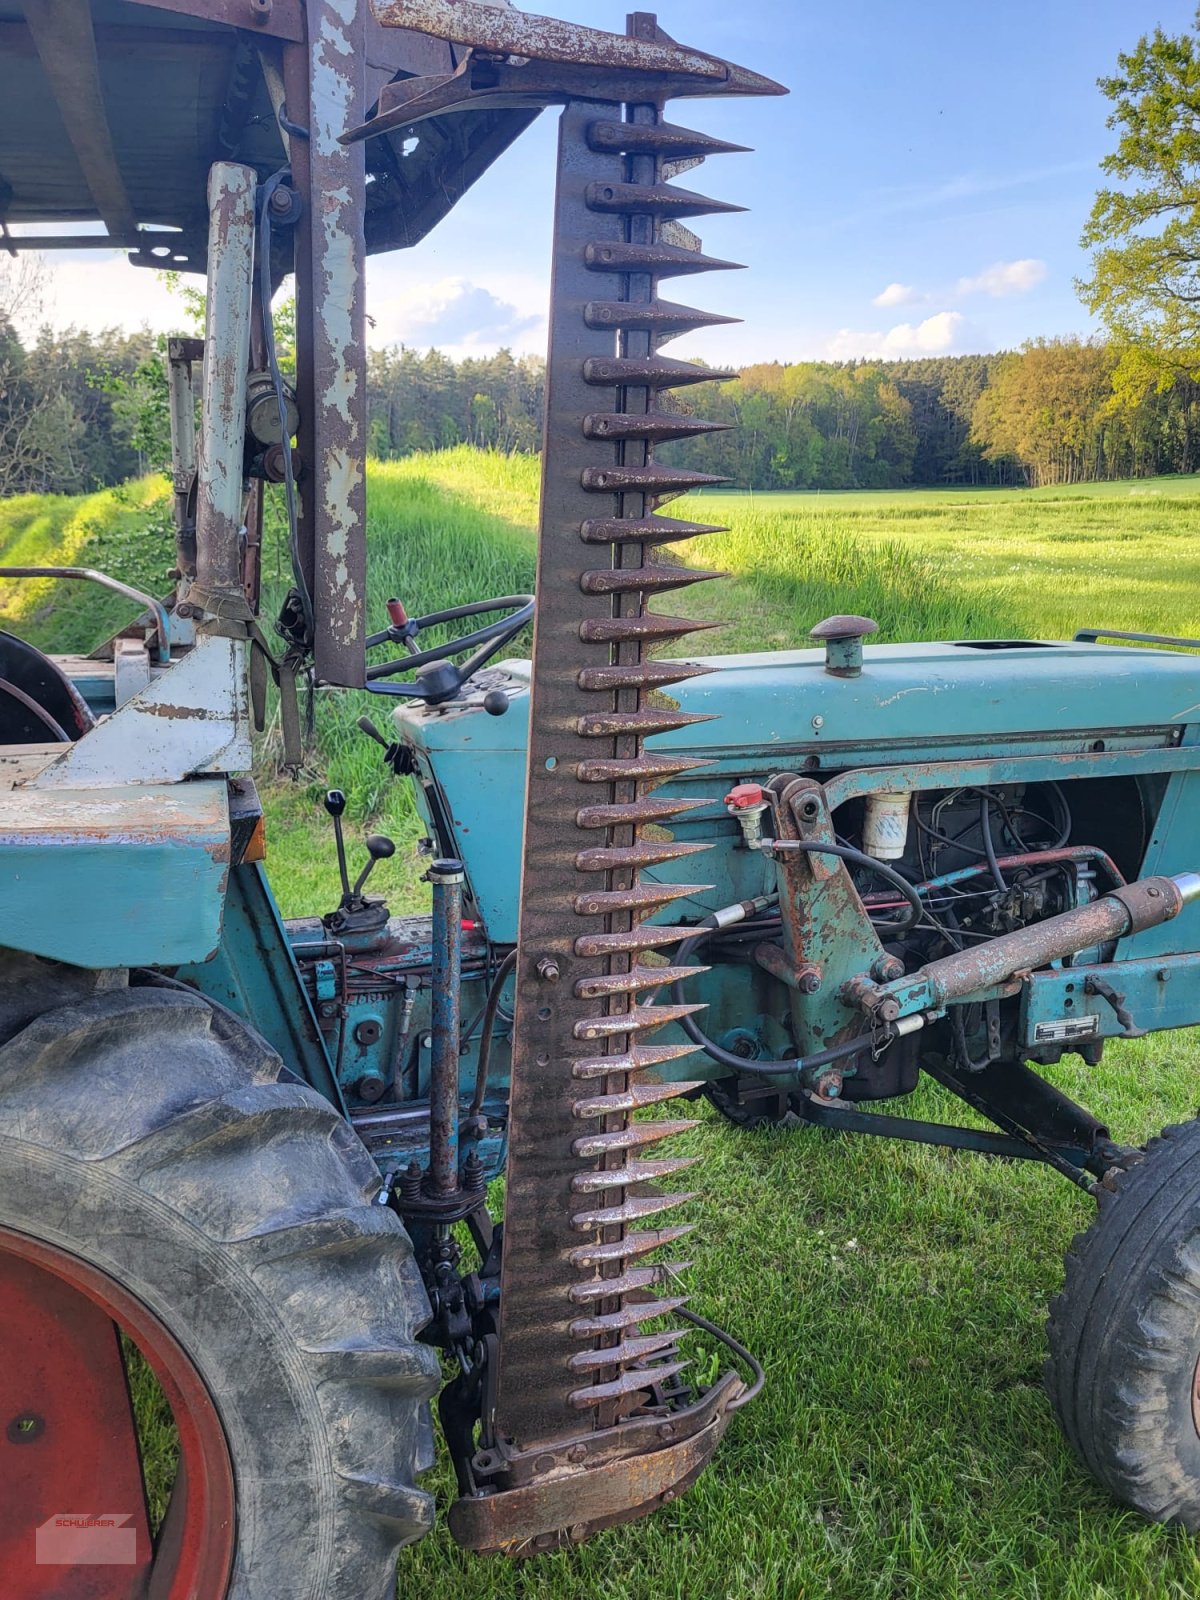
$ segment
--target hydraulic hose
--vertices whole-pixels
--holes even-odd
[[[486,1093],[490,1064],[493,1032],[504,984],[515,967],[518,953],[515,948],[505,956],[497,970],[488,992],[481,1023],[481,1036],[477,1064],[475,1085],[470,1106],[469,1115],[473,1117],[480,1115]]]
[[[690,1040],[714,1061],[737,1072],[772,1077],[798,1074],[812,1068],[818,1068],[862,1051],[871,1044],[866,1036],[859,1036],[808,1056],[773,1060],[755,1060],[744,1058],[724,1049],[704,1033],[696,1023],[691,1013],[679,1018],[679,1025]],[[675,960],[681,964],[687,964],[696,948],[716,931],[716,927],[704,929],[678,946]],[[672,997],[676,1004],[684,1004],[683,981],[679,980],[672,985]]]
[[[907,921],[875,923],[877,931],[889,933],[904,933],[916,926],[925,914],[925,908],[915,887],[887,864],[847,844],[822,841],[809,841],[786,839],[774,839],[765,846],[772,854],[792,850],[804,852],[835,855],[879,876],[898,892],[908,904],[909,912]]]

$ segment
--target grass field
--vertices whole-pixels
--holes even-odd
[[[816,1600],[994,1600],[1184,1600],[1200,1591],[1197,1541],[1117,1509],[1078,1468],[1058,1436],[1040,1386],[1045,1301],[1058,1289],[1063,1249],[1091,1212],[1086,1198],[1041,1168],[818,1133],[741,1134],[704,1112],[705,1122],[687,1139],[698,1156],[693,1305],[737,1332],[764,1360],[770,1384],[758,1403],[737,1418],[712,1468],[689,1495],[648,1521],[607,1534],[580,1550],[516,1567],[464,1557],[441,1528],[402,1563],[400,1594],[445,1600],[474,1595],[520,1600]],[[688,558],[731,571],[732,582],[692,590],[673,603],[735,620],[705,650],[801,645],[811,624],[832,611],[861,611],[879,620],[884,637],[1061,636],[1089,623],[1200,636],[1200,479],[1050,491],[701,497],[692,506],[699,519],[732,524]],[[536,466],[456,451],[372,469],[372,592],[401,595],[414,612],[529,584]],[[407,848],[416,824],[402,784],[383,785],[375,749],[351,731],[361,704],[323,705],[319,775],[292,787],[267,782],[271,873],[288,912],[326,909],[333,901],[333,849],[315,810],[326,781],[352,792],[358,825],[375,815]],[[1066,1065],[1056,1078],[1128,1139],[1197,1112],[1200,1052],[1190,1034],[1116,1043],[1098,1070]],[[14,625],[44,640],[58,627],[55,601],[43,595]],[[413,868],[393,863],[387,884],[395,911],[421,903]],[[11,560],[17,514],[0,502],[0,560]],[[914,1114],[944,1114],[937,1092],[926,1088],[909,1104]],[[43,506],[46,537],[75,511]],[[443,1461],[434,1478],[443,1507],[453,1484]],[[113,540],[102,563],[121,575],[122,542]],[[102,564],[83,540],[74,558]]]

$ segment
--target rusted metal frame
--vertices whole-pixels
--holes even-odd
[[[827,779],[822,786],[831,813],[851,799],[895,789],[899,772],[907,789],[921,790],[1082,779],[1185,771],[1200,767],[1200,745],[1180,745],[1131,750],[1084,752],[1049,752],[1044,755],[944,761],[899,762],[891,767],[857,767]]]
[[[565,1450],[543,1451],[526,1461],[523,1481],[501,1495],[460,1498],[451,1509],[449,1522],[456,1541],[474,1550],[514,1555],[535,1554],[580,1542],[595,1531],[637,1518],[674,1500],[694,1482],[711,1457],[731,1418],[730,1404],[743,1385],[730,1373],[689,1410],[667,1419],[659,1416],[574,1440]],[[635,1431],[641,1447],[634,1455],[629,1452]]]
[[[174,337],[168,340],[167,357],[168,397],[172,466],[173,508],[176,533],[176,565],[181,577],[194,576],[196,557],[195,501],[197,469],[197,447],[195,409],[196,392],[194,367],[203,360],[203,339]]]
[[[861,1030],[861,1021],[854,1004],[833,999],[847,980],[874,967],[883,954],[881,943],[852,880],[845,861],[819,852],[795,851],[777,856],[784,973],[797,1043],[802,1056],[837,1043]],[[812,779],[782,775],[770,784],[778,836],[782,839],[833,843],[836,836],[821,784]],[[778,958],[757,948],[755,960],[764,967]]]
[[[296,235],[298,441],[303,469],[298,488],[300,565],[312,600],[314,668],[319,679],[335,685],[361,687],[365,677],[366,542],[365,521],[366,378],[365,373],[365,159],[362,149],[343,147],[339,137],[361,114],[367,93],[363,7],[339,5],[336,0],[307,0],[309,44],[284,51],[284,82],[290,121],[309,130],[309,138],[290,137],[291,179],[306,205]]]
[[[241,532],[244,510],[245,393],[249,359],[257,181],[254,169],[232,163],[215,163],[211,171],[208,194],[210,211],[208,292],[206,310],[205,363],[196,504],[196,578],[188,598],[216,617],[241,616],[246,611],[242,580]]]
[[[104,101],[91,8],[87,0],[26,0],[26,18],[41,64],[78,164],[101,219],[111,235],[123,237],[137,234],[137,221],[117,160]]]
[[[678,45],[655,29],[653,38],[639,32],[622,35],[475,0],[386,0],[374,4],[375,16],[382,25],[408,28],[494,55],[523,57],[566,64],[581,64],[607,72],[623,68],[657,74],[683,72],[725,87],[732,71],[725,60]]]
[[[146,5],[156,10],[194,17],[229,27],[294,43],[302,43],[305,37],[304,8],[303,0],[252,0],[130,0],[131,4]]]
[[[596,1053],[595,1047],[575,1037],[575,1023],[600,1009],[575,997],[575,982],[607,975],[607,961],[577,956],[571,906],[579,885],[577,812],[591,796],[576,770],[600,751],[575,726],[585,700],[574,681],[581,660],[580,621],[612,617],[611,598],[582,593],[581,580],[596,556],[580,539],[580,528],[595,506],[581,484],[581,471],[594,457],[582,435],[581,420],[607,392],[588,385],[582,372],[587,358],[611,355],[613,335],[586,327],[583,309],[596,292],[598,277],[584,265],[584,248],[596,239],[624,240],[623,219],[596,215],[586,205],[587,185],[599,179],[618,180],[624,172],[621,158],[588,150],[586,127],[596,117],[620,117],[620,105],[581,101],[565,107],[560,126],[551,323],[533,655],[527,788],[506,1197],[505,1245],[502,1274],[497,1432],[523,1451],[586,1427],[568,1396],[580,1383],[567,1364],[580,1346],[569,1325],[578,1313],[566,1291],[578,1274],[569,1255],[583,1240],[570,1221],[579,1204],[571,1183],[581,1166],[573,1147],[582,1130],[573,1110],[582,1088],[573,1075],[573,1062]]]

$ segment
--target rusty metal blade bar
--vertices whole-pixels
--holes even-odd
[[[695,632],[722,626],[720,621],[700,621],[690,618],[681,618],[655,613],[649,613],[638,616],[604,617],[589,618],[579,626],[579,636],[586,643],[624,642],[636,639],[659,643]]]
[[[616,890],[598,890],[590,887],[575,897],[574,908],[577,914],[586,916],[605,915],[615,911],[648,911],[711,889],[713,885],[667,884],[650,882]]]
[[[714,720],[715,714],[671,712],[651,709],[640,711],[619,711],[586,713],[575,721],[579,733],[586,737],[620,738],[625,736],[644,737]]]
[[[700,436],[731,429],[733,424],[711,422],[672,412],[649,412],[631,417],[620,413],[596,413],[585,417],[582,428],[586,438],[614,441],[627,438],[651,440],[659,443]]]
[[[577,1059],[573,1066],[573,1075],[578,1079],[594,1079],[616,1073],[629,1074],[695,1054],[697,1047],[691,1043],[663,1046],[649,1046],[635,1042],[632,1047],[621,1053],[610,1053],[603,1056]]]
[[[704,843],[644,842],[628,847],[597,847],[579,852],[575,859],[576,870],[583,872],[605,872],[635,870],[684,858],[689,855],[705,852],[710,847]]]
[[[690,757],[643,754],[637,757],[608,759],[604,758],[592,758],[580,764],[577,770],[578,781],[592,783],[643,783],[654,786],[668,777],[706,768],[712,765],[711,760]]]
[[[583,364],[582,374],[585,382],[593,386],[643,387],[655,391],[688,386],[700,383],[730,381],[738,375],[734,370],[708,368],[681,360],[653,355],[641,357],[620,357],[597,355],[588,358]]]
[[[704,1003],[682,1003],[678,1005],[642,1007],[635,1006],[623,1012],[580,1020],[575,1027],[576,1037],[587,1040],[595,1040],[649,1032],[705,1009]],[[656,1098],[669,1097],[675,1086],[667,1085],[668,1094]],[[577,1115],[589,1114],[580,1110],[577,1103]],[[692,1047],[682,1053],[692,1054]]]
[[[710,969],[700,966],[687,966],[681,967],[636,965],[627,972],[576,981],[576,993],[582,998],[601,998],[616,994],[631,994],[694,978]]]
[[[681,1081],[663,1084],[649,1083],[636,1083],[625,1090],[611,1094],[589,1097],[575,1102],[574,1110],[577,1118],[584,1120],[609,1116],[620,1112],[635,1111],[689,1093],[702,1087],[702,1083]]]
[[[678,1194],[654,1195],[631,1195],[616,1206],[589,1209],[576,1213],[573,1219],[573,1225],[582,1232],[619,1226],[638,1221],[685,1203],[695,1198],[695,1192],[683,1192]]]
[[[584,319],[589,327],[605,329],[646,330],[661,340],[703,327],[740,323],[744,319],[706,312],[676,303],[656,300],[645,304],[593,301],[584,308]]]
[[[608,666],[584,668],[576,675],[579,688],[591,691],[600,691],[634,688],[650,689],[661,688],[712,673],[713,668],[688,661],[646,661],[630,666]]]
[[[630,1232],[620,1239],[608,1241],[595,1241],[577,1246],[569,1252],[572,1263],[581,1268],[596,1266],[601,1267],[612,1263],[635,1259],[674,1242],[694,1231],[694,1225],[684,1224],[674,1226]]]
[[[654,1182],[699,1164],[700,1156],[664,1158],[646,1161],[628,1159],[622,1167],[578,1173],[572,1181],[572,1190],[577,1193],[593,1193],[622,1188],[643,1182]]]
[[[684,520],[656,516],[642,519],[589,519],[581,526],[581,536],[585,541],[604,544],[629,542],[652,544],[673,543],[708,534],[728,532],[728,526],[696,523]]]
[[[657,593],[727,576],[728,573],[652,563],[633,568],[611,569],[585,573],[580,586],[585,593]],[[700,672],[713,669],[699,668]]]
[[[574,942],[576,954],[583,957],[603,956],[618,954],[633,954],[644,950],[664,948],[679,943],[695,934],[695,927],[680,927],[652,924],[643,924],[630,930],[601,934],[580,935]]]
[[[684,1335],[682,1330],[676,1329],[652,1335],[622,1339],[619,1343],[590,1351],[580,1351],[570,1358],[569,1365],[572,1371],[583,1373],[598,1371],[640,1363],[674,1345]]]
[[[584,488],[594,492],[681,495],[693,489],[731,482],[727,477],[653,464],[645,466],[610,466],[585,468],[580,477]]]
[[[670,243],[640,244],[588,244],[584,252],[585,263],[589,268],[599,271],[621,270],[654,273],[657,277],[684,276],[714,270],[743,270],[743,264],[706,256],[700,250]]]
[[[585,202],[590,210],[601,213],[633,213],[661,218],[682,218],[709,214],[740,213],[748,209],[742,206],[709,198],[698,193],[664,184],[647,185],[598,181],[588,185]]]
[[[599,1299],[606,1299],[631,1293],[643,1293],[663,1286],[674,1285],[682,1273],[688,1271],[693,1263],[689,1261],[661,1262],[630,1269],[616,1277],[595,1278],[574,1283],[569,1290],[569,1299],[576,1304],[588,1304]]]
[[[640,1327],[643,1323],[669,1315],[688,1303],[687,1295],[660,1299],[653,1299],[640,1302],[629,1301],[618,1312],[574,1319],[570,1330],[578,1337],[596,1338],[620,1333],[631,1327]]]
[[[630,154],[651,153],[669,159],[684,159],[728,153],[751,153],[749,147],[732,144],[714,136],[662,121],[652,124],[636,124],[618,121],[596,121],[591,124],[587,133],[588,146],[595,151]]]
[[[715,803],[710,799],[683,800],[679,799],[656,799],[652,797],[626,803],[586,806],[576,813],[577,826],[584,829],[614,827],[626,824],[632,825],[647,822],[662,822],[679,815]]]
[[[691,1362],[680,1360],[672,1362],[663,1362],[649,1369],[635,1369],[625,1373],[619,1378],[611,1382],[593,1385],[573,1391],[571,1397],[572,1403],[581,1410],[626,1398],[678,1374],[689,1366]]]
[[[580,1158],[609,1156],[633,1149],[639,1149],[695,1128],[699,1124],[693,1119],[671,1119],[656,1122],[642,1121],[617,1130],[584,1134],[577,1137],[573,1144],[574,1154]]]

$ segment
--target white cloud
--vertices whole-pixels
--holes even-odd
[[[941,311],[917,324],[901,323],[884,332],[842,329],[827,342],[825,353],[830,360],[872,359],[897,359],[945,354],[952,350],[964,330],[965,320],[958,311]]]
[[[1043,259],[1026,258],[1010,262],[998,261],[974,276],[959,278],[956,291],[961,295],[983,293],[996,298],[1030,291],[1046,279],[1048,269]]]
[[[872,304],[886,308],[910,304],[921,298],[913,286],[892,281],[879,294],[873,297]]]
[[[454,356],[485,354],[507,345],[520,350],[539,349],[544,342],[544,316],[535,310],[523,310],[489,289],[462,277],[447,277],[438,280],[413,282],[378,300],[369,308],[374,325],[368,332],[372,347],[400,343],[421,348],[435,346]]]

